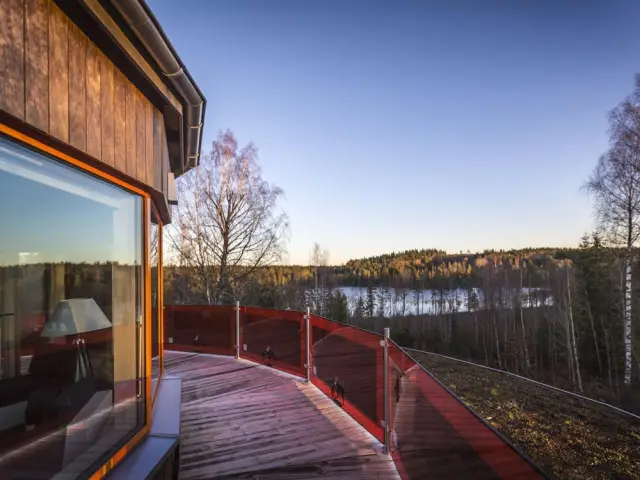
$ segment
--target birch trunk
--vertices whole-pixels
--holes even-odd
[[[495,310],[492,314],[493,325],[494,333],[496,344],[496,352],[498,363],[499,368],[502,369],[502,360],[500,350],[500,345],[499,334],[497,324]]]
[[[568,310],[570,333],[571,337],[570,339],[574,360],[575,371],[578,389],[582,394],[583,390],[581,376],[580,371],[576,336],[573,318],[571,300],[571,286],[570,281],[569,270],[567,267],[567,288]]]
[[[474,311],[474,322],[475,336],[475,340],[476,348],[478,348],[479,344],[479,337],[478,324],[477,313],[478,312]]]
[[[523,345],[525,361],[526,369],[529,370],[530,368],[530,363],[526,335],[523,311],[522,293],[523,289],[523,280],[522,265],[520,268],[520,300],[519,304],[520,310],[520,315]]]
[[[631,290],[632,286],[632,245],[628,243],[625,259],[625,270],[626,270],[624,291],[625,289],[624,302],[624,335],[625,361],[624,382],[626,386],[630,386],[631,382],[632,368],[631,328],[631,306],[632,294]]]
[[[595,323],[590,305],[590,301],[588,293],[586,286],[584,289],[585,300],[586,298],[587,312],[589,317],[592,334],[597,358],[600,375],[604,374],[603,373],[603,368],[600,354],[599,349],[599,344],[597,338]]]

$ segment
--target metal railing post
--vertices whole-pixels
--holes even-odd
[[[240,302],[236,300],[235,331],[235,355],[236,359],[240,359]]]
[[[389,391],[389,354],[388,350],[389,348],[390,328],[384,328],[383,362],[383,398],[384,406],[383,404],[384,424],[384,445],[385,453],[391,453],[390,442],[390,424]]]
[[[306,343],[305,341],[306,349],[306,377],[308,382],[311,382],[312,371],[311,360],[311,341],[310,318],[310,307],[307,307],[307,311],[305,317],[305,323]]]

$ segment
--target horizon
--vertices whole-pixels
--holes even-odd
[[[193,1],[185,5],[165,0],[149,0],[150,6],[209,102],[202,146],[206,153],[219,130],[232,129],[241,145],[256,143],[265,180],[284,189],[286,199],[281,205],[290,217],[291,231],[286,264],[307,264],[314,241],[329,251],[332,264],[430,245],[450,252],[518,249],[541,245],[575,246],[594,226],[590,199],[580,190],[608,145],[607,113],[632,92],[638,59],[633,46],[640,41],[640,33],[633,23],[640,6],[627,0],[608,5],[596,2],[469,2],[335,2],[302,5],[288,0],[277,0],[266,5],[253,1]]]

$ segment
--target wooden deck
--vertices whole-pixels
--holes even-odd
[[[381,453],[379,442],[315,387],[290,375],[250,362],[227,357],[165,351],[166,372],[183,378],[180,479],[308,479],[312,478],[341,479],[400,479],[391,457]]]

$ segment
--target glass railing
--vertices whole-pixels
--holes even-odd
[[[380,441],[384,441],[384,435],[382,426],[384,389],[383,384],[383,349],[381,343],[382,337],[373,333],[316,316],[311,314],[310,323],[310,332],[312,375],[311,380],[319,389],[329,396],[358,422]]]
[[[431,372],[466,404],[490,423],[491,427],[497,430],[538,465],[555,478],[588,480],[605,479],[626,479],[639,478],[640,417],[603,402],[537,382],[514,374],[438,354],[409,350],[410,355],[420,364]]]
[[[236,338],[240,357],[302,377],[310,376],[310,381],[381,442],[385,443],[385,425],[389,427],[387,445],[402,479],[440,478],[507,479],[545,478],[526,457],[488,423],[476,414],[460,399],[401,348],[391,341],[387,345],[387,386],[385,390],[385,340],[381,335],[310,314],[308,321],[304,312],[233,306],[191,306],[177,305],[165,307],[165,349],[170,350],[228,355],[236,355]],[[388,425],[385,421],[385,400],[387,404]]]
[[[473,412],[450,390],[392,341],[389,350],[389,379],[390,423],[393,458],[403,478],[422,478],[426,471],[434,478],[495,479],[534,479],[542,476],[538,469],[487,423]]]
[[[164,331],[165,341],[165,349],[202,353],[229,355],[234,354],[235,336],[235,316],[234,307],[224,306],[169,305],[165,307],[164,314],[165,327]]]
[[[301,376],[305,376],[306,350],[306,336],[304,316],[301,312],[251,307],[240,307],[240,316],[239,321],[241,329],[240,340],[241,350],[240,355],[244,358],[268,365],[286,372]]]

